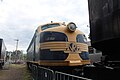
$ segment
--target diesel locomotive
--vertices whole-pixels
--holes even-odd
[[[37,28],[31,41],[27,50],[27,63],[28,65],[33,64],[37,64],[41,66],[48,67],[52,67],[56,68],[60,67],[61,69],[66,67],[68,70],[68,67],[72,67],[81,66],[88,64],[90,64],[89,55],[88,51],[87,38],[86,38],[84,33],[77,29],[77,27],[75,23],[71,22],[67,24],[63,23],[54,23],[52,22],[47,24],[41,25]]]

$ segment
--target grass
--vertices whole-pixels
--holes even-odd
[[[22,68],[23,72],[22,80],[32,80],[31,74],[29,70],[27,69],[27,65],[25,64],[11,64],[11,67],[18,68],[20,68],[18,69]]]
[[[28,71],[27,66],[25,66],[23,74],[23,80],[32,80],[31,74],[29,70]]]
[[[26,64],[10,64],[8,69],[5,68],[0,70],[0,80],[5,80],[3,79],[8,80],[13,80],[17,79],[24,80],[32,80],[31,74],[27,68]],[[6,76],[7,74],[7,78]]]

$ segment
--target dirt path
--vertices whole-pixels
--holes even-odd
[[[30,75],[30,74],[27,69],[25,64],[10,64],[9,69],[6,69],[0,70],[0,80],[31,80]]]

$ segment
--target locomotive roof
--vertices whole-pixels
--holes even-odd
[[[60,24],[58,25],[63,26],[66,27],[68,23],[62,22],[64,23],[57,22],[53,22],[55,23],[48,23],[43,25],[37,26],[39,27],[35,30],[38,32],[47,31],[51,30],[54,31],[58,31],[58,32],[62,29],[64,28],[62,27],[61,28],[58,26],[59,28],[59,30],[54,29],[50,28],[43,30],[40,28],[46,25],[56,24]],[[85,34],[83,32],[77,29],[76,32],[81,34]],[[56,28],[57,28],[57,27],[56,26]]]

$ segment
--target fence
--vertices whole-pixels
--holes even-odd
[[[73,75],[60,72],[57,71],[55,72],[56,80],[92,80],[87,78],[86,78]]]
[[[56,71],[54,72],[53,70],[46,68],[35,65],[34,66],[33,64],[29,66],[30,70],[32,74],[33,80],[92,80],[87,78],[86,78],[73,75],[69,74]]]
[[[38,80],[55,80],[54,77],[55,77],[54,74],[53,70],[52,70],[42,67],[39,66],[38,69]]]

